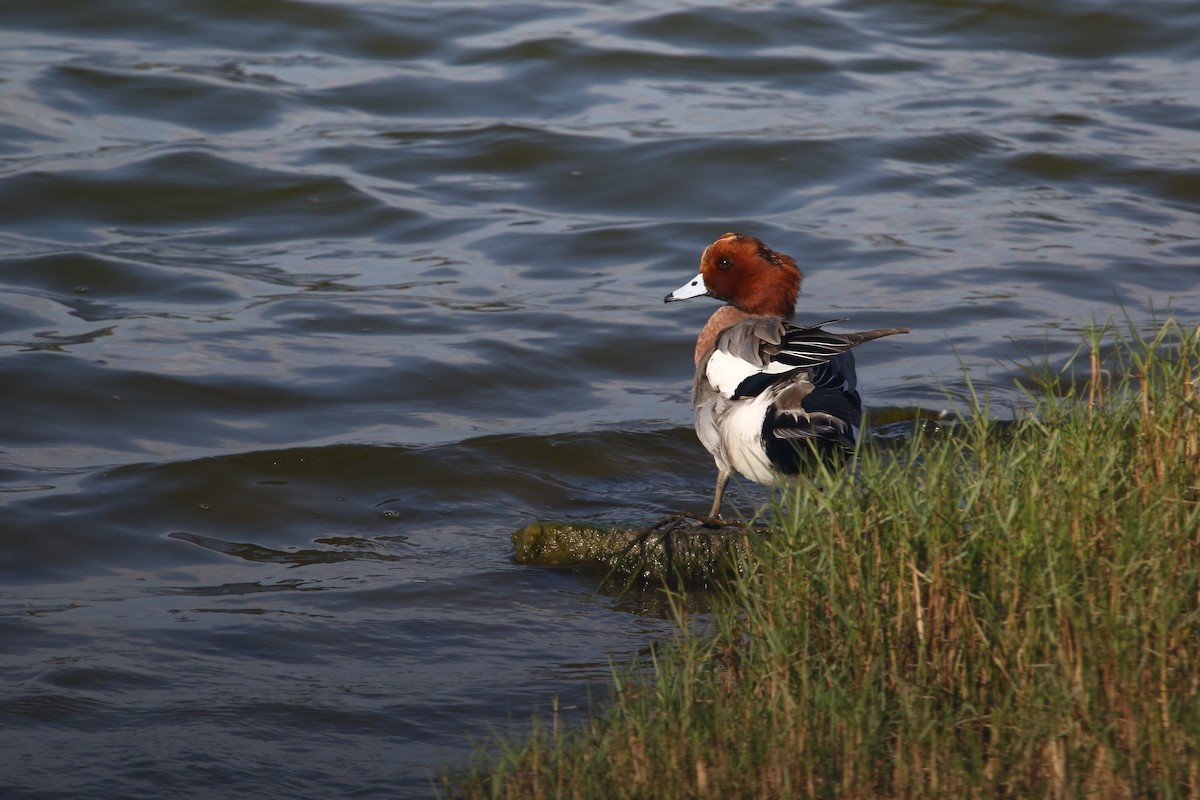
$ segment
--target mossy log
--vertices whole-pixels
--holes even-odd
[[[608,580],[630,583],[704,585],[735,572],[746,557],[748,538],[754,532],[739,524],[706,525],[692,517],[677,515],[646,527],[630,526],[605,527],[575,522],[534,522],[512,533],[516,562],[527,565],[578,569],[602,574]]]

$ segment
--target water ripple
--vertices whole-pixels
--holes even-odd
[[[825,0],[819,3],[461,2],[55,0],[7,8],[0,38],[0,387],[0,620],[8,653],[0,702],[17,744],[0,755],[15,792],[97,796],[423,796],[429,771],[470,751],[463,732],[513,724],[554,694],[583,709],[591,682],[669,628],[637,601],[617,605],[578,576],[515,567],[507,534],[536,517],[628,522],[707,505],[713,466],[690,430],[691,343],[713,304],[662,307],[661,296],[694,274],[701,248],[728,229],[753,234],[796,256],[806,275],[798,316],[868,327],[907,325],[913,334],[860,351],[865,401],[890,441],[913,429],[902,415],[937,415],[969,378],[1002,417],[1023,403],[1024,357],[1064,364],[1086,324],[1114,316],[1145,332],[1163,316],[1200,317],[1199,2],[1183,0],[1121,5],[1099,0]],[[771,493],[738,483],[732,500],[753,509]]]

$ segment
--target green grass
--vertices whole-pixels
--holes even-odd
[[[1008,427],[991,424],[977,402],[955,434],[917,437],[900,449],[865,448],[857,472],[816,476],[773,512],[775,533],[757,538],[741,577],[727,587],[707,625],[690,625],[682,611],[677,640],[657,649],[651,669],[617,676],[611,700],[583,727],[535,722],[527,739],[502,741],[472,767],[447,779],[446,793],[467,798],[1200,797],[1200,333],[1169,324],[1149,340],[1107,329],[1090,332],[1077,357],[1063,370],[1034,369],[1029,413]]]

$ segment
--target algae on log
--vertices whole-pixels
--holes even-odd
[[[638,580],[649,582],[681,582],[686,585],[700,585],[735,572],[746,556],[748,530],[741,526],[705,527],[680,514],[648,527],[600,527],[586,524],[562,522],[533,522],[511,535],[517,563],[536,566],[567,567],[605,573],[607,577],[627,582]]]

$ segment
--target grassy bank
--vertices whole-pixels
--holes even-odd
[[[914,439],[907,450],[865,450],[857,476],[819,476],[776,512],[778,532],[758,540],[743,575],[702,632],[681,624],[678,640],[658,649],[651,677],[618,682],[611,701],[582,729],[535,724],[528,739],[509,743],[451,782],[448,792],[470,798],[1051,797],[1200,797],[1200,337],[1169,324],[1151,341],[1096,332],[1064,372],[1037,377],[1043,391],[1028,416],[1006,429],[987,424],[980,408],[956,435]]]

